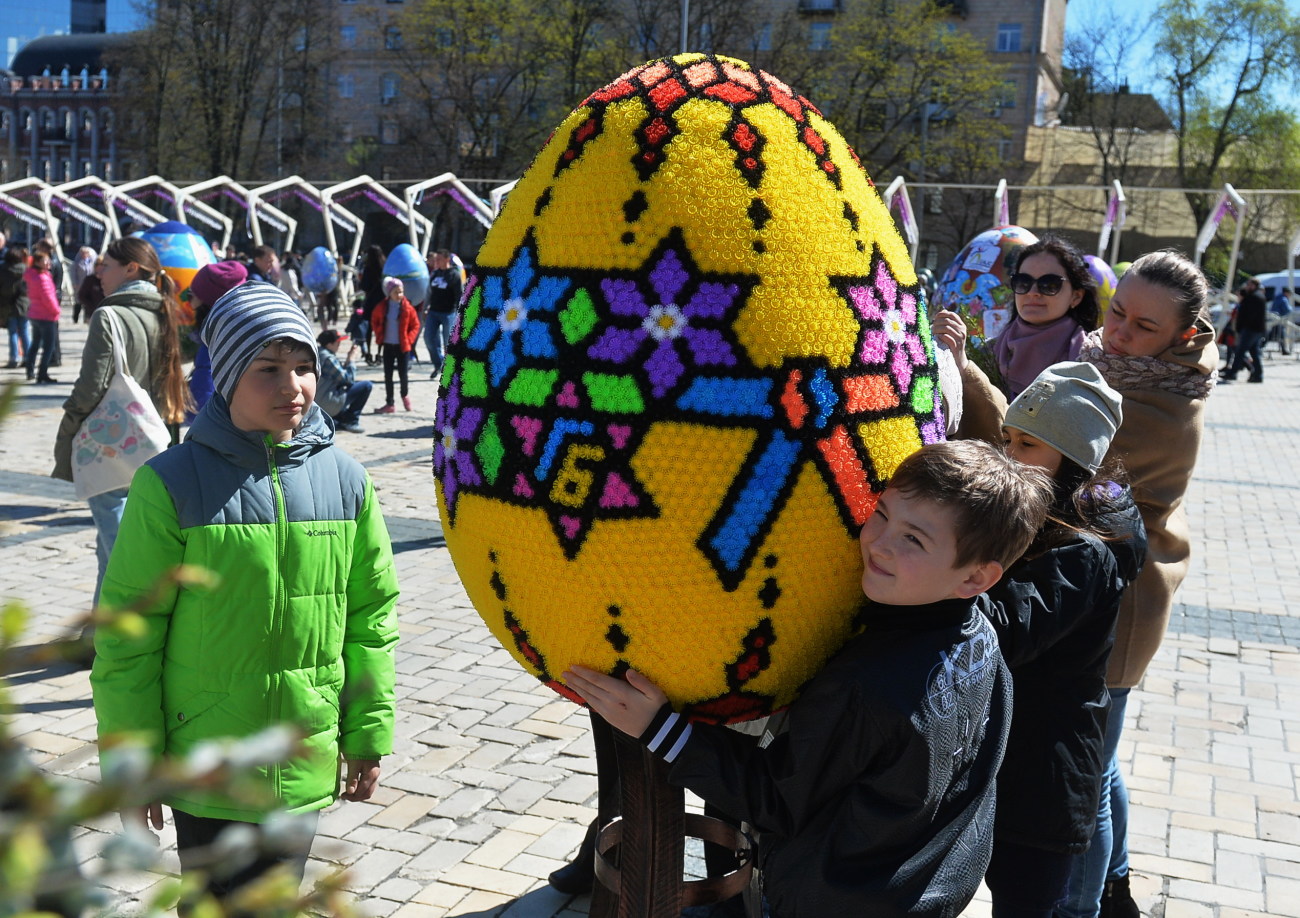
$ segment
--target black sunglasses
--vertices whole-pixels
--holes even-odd
[[[1027,294],[1036,285],[1039,292],[1045,296],[1052,296],[1058,293],[1066,282],[1066,278],[1061,275],[1053,273],[1046,274],[1036,277],[1023,273],[1016,273],[1011,276],[1009,284],[1014,293],[1022,295]]]

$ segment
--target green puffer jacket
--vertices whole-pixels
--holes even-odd
[[[146,737],[157,755],[181,758],[205,740],[247,736],[273,724],[292,723],[306,734],[302,750],[287,762],[258,769],[249,800],[196,791],[163,801],[191,815],[257,822],[273,807],[306,812],[330,805],[339,791],[339,757],[374,760],[392,751],[397,586],[389,537],[369,477],[356,461],[333,445],[333,425],[314,404],[296,435],[284,444],[234,427],[225,400],[217,393],[198,415],[185,442],[151,459],[133,478],[120,531],[103,581],[102,602],[115,608],[139,599],[177,564],[207,567],[221,578],[215,590],[169,587],[146,613],[147,633],[132,639],[99,628],[91,680],[100,739],[130,731]],[[111,767],[112,751],[105,747],[104,766]]]

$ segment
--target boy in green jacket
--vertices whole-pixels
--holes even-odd
[[[98,628],[91,679],[104,769],[112,768],[115,740],[128,733],[147,740],[155,755],[180,759],[206,740],[246,737],[274,724],[292,724],[304,737],[291,758],[256,769],[253,794],[237,796],[198,787],[122,815],[127,825],[162,827],[162,801],[172,808],[182,871],[205,869],[212,894],[222,897],[280,863],[303,875],[311,836],[288,852],[267,844],[239,864],[226,854],[215,864],[204,856],[218,834],[233,823],[260,824],[275,810],[312,815],[337,799],[368,800],[378,783],[380,757],[392,751],[397,585],[387,531],[368,474],[333,442],[333,422],[313,403],[318,373],[314,336],[302,312],[278,287],[252,282],[233,289],[216,301],[202,332],[211,353],[215,393],[196,418],[185,442],[152,459],[134,476],[119,534],[103,582],[102,603],[113,608],[139,602],[174,568],[185,563],[208,569],[221,579],[214,590],[169,585],[145,611],[146,633],[136,637]],[[340,789],[340,756],[347,764]]]

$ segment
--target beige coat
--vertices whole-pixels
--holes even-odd
[[[1190,398],[1160,389],[1123,390],[1123,420],[1107,455],[1122,459],[1147,532],[1148,556],[1140,575],[1124,592],[1107,677],[1111,688],[1130,688],[1140,682],[1163,637],[1170,615],[1174,593],[1186,575],[1190,554],[1189,528],[1182,504],[1198,454],[1203,426],[1204,399]],[[963,372],[964,411],[958,437],[979,438],[999,445],[1002,441],[1001,429],[1008,403],[1006,398],[971,361]],[[1207,376],[1214,373],[1219,358],[1213,330],[1206,320],[1198,320],[1198,332],[1191,340],[1157,355],[1161,360],[1198,369]]]
[[[71,453],[72,441],[84,420],[97,406],[107,390],[115,370],[112,339],[107,317],[101,313],[105,307],[113,308],[121,323],[126,345],[125,362],[128,373],[152,395],[156,407],[165,404],[161,393],[154,389],[157,347],[161,328],[162,297],[156,291],[137,289],[106,297],[91,318],[82,355],[81,369],[71,395],[64,403],[64,414],[57,435],[54,450],[55,466],[51,477],[72,481]]]

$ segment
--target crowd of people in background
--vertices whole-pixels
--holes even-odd
[[[325,401],[338,429],[361,434],[360,416],[372,391],[372,382],[356,379],[356,366],[383,364],[386,398],[378,413],[392,413],[399,394],[406,410],[413,410],[409,385],[410,363],[420,359],[419,344],[424,341],[430,366],[429,379],[439,379],[449,340],[451,321],[464,287],[464,271],[449,249],[434,250],[426,257],[430,278],[426,299],[412,304],[406,297],[400,279],[384,277],[385,251],[378,245],[370,245],[356,269],[356,290],[344,311],[339,290],[317,294],[302,284],[302,255],[291,251],[280,253],[270,245],[259,245],[246,253],[229,245],[217,262],[200,270],[193,283],[181,294],[181,351],[190,367],[187,378],[191,396],[185,420],[192,420],[212,391],[208,352],[200,340],[203,323],[216,298],[244,282],[263,282],[279,287],[320,329],[319,343],[323,368],[332,375],[330,392]],[[64,267],[47,238],[30,246],[10,245],[0,232],[0,325],[8,335],[8,361],[3,368],[24,370],[27,379],[39,384],[58,382],[48,371],[61,363],[58,329],[66,308],[72,308],[72,323],[88,323],[107,295],[103,279],[106,255],[83,245],[69,261],[69,287],[64,286]],[[385,306],[395,289],[395,309]]]

